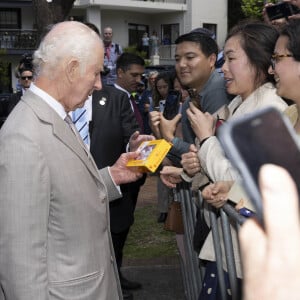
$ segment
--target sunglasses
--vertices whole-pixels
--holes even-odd
[[[32,80],[33,76],[22,76],[21,79],[24,80]]]
[[[275,68],[276,63],[277,63],[282,59],[288,57],[293,57],[293,55],[291,54],[273,54],[271,58],[271,64],[273,71]]]

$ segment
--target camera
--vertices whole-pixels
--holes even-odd
[[[106,66],[104,66],[103,69],[103,71],[101,71],[101,76],[106,76],[110,73],[110,69]]]
[[[285,18],[287,19],[289,16],[300,13],[300,9],[296,6],[291,4],[288,2],[283,2],[270,6],[266,7],[266,12],[270,21],[278,19]]]
[[[30,53],[26,53],[24,54],[23,54],[21,59],[19,63],[19,71],[26,69],[27,70],[33,70],[33,66],[32,61],[33,59],[31,54]]]

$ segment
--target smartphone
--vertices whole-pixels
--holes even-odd
[[[270,21],[283,18],[287,18],[292,15],[297,14],[300,12],[300,9],[296,6],[288,2],[282,2],[277,4],[266,7],[266,11],[269,19]]]
[[[164,112],[166,100],[160,100],[159,103],[159,111],[163,113]]]
[[[201,102],[201,97],[195,88],[190,88],[189,90],[188,88],[189,97],[190,95],[190,100],[194,105],[197,108],[201,111],[202,111]]]
[[[170,120],[174,118],[179,112],[180,114],[180,110],[181,104],[180,106],[181,98],[181,93],[178,91],[174,90],[170,90],[168,94],[167,98],[165,102],[165,106],[164,108],[163,115],[166,119]]]
[[[262,165],[271,163],[285,168],[290,174],[296,183],[300,196],[300,153],[298,143],[299,138],[296,134],[288,119],[280,112],[273,108],[267,108],[238,119],[226,122],[219,128],[218,137],[226,155],[242,176],[242,183],[246,191],[256,210],[256,214],[259,221],[263,224],[262,212],[263,210],[261,196],[258,183],[258,177],[259,171]],[[286,199],[281,200],[286,201]]]

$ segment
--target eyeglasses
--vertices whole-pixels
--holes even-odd
[[[21,79],[24,80],[32,80],[33,76],[22,76]]]
[[[282,59],[288,57],[293,57],[293,55],[291,54],[273,54],[271,58],[271,65],[273,70],[275,69],[275,65]]]

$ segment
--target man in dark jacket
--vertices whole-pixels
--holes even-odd
[[[16,93],[12,94],[12,95],[9,100],[7,112],[9,114],[20,100],[22,96],[30,86],[33,80],[33,71],[31,68],[27,68],[25,67],[19,70],[20,75],[19,80],[19,81],[21,88],[21,90]]]

